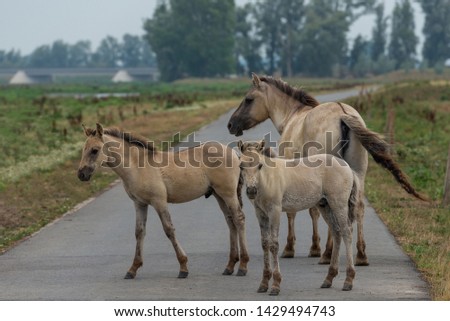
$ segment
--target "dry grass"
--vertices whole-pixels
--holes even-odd
[[[81,183],[76,176],[81,149],[78,155],[62,162],[52,169],[34,171],[6,185],[0,194],[0,254],[6,250],[16,242],[30,235],[45,225],[75,206],[79,202],[83,201],[101,191],[117,178],[111,171],[103,170],[96,173],[91,181],[87,183]],[[171,140],[173,133],[180,132],[184,136],[217,118],[231,108],[236,106],[239,101],[233,100],[213,102],[205,102],[202,107],[185,110],[161,111],[152,113],[135,118],[130,118],[114,125],[140,133],[157,142]],[[84,141],[84,136],[80,127],[79,141]],[[92,124],[97,120],[93,119]]]
[[[450,300],[450,209],[441,206],[448,147],[450,143],[450,89],[445,82],[417,82],[390,87],[371,98],[374,104],[362,106],[362,114],[371,129],[383,133],[389,111],[393,110],[396,114],[393,133],[395,140],[393,150],[401,167],[410,177],[413,184],[418,190],[431,198],[432,202],[428,203],[417,200],[405,193],[388,173],[371,161],[366,181],[366,194],[369,200],[406,252],[413,260],[431,286],[431,295],[434,300]]]

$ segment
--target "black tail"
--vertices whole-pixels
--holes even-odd
[[[377,163],[386,169],[390,171],[393,176],[406,192],[423,201],[428,201],[428,199],[417,192],[411,184],[406,176],[395,161],[390,153],[388,143],[386,142],[376,133],[367,129],[361,121],[357,117],[347,114],[341,116],[342,125],[347,126],[355,135],[364,147],[371,155],[375,161]]]

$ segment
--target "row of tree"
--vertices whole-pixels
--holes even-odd
[[[413,68],[418,65],[417,52],[418,38],[415,34],[414,10],[410,0],[397,0],[392,15],[385,15],[383,2],[375,0],[260,0],[235,8],[233,0],[160,0],[153,17],[145,22],[146,37],[157,57],[158,66],[164,80],[171,80],[186,76],[214,76],[235,73],[243,74],[253,71],[271,74],[278,72],[287,76],[301,74],[317,76],[341,76],[351,74],[358,76],[383,73],[400,68]],[[425,41],[423,52],[424,65],[431,66],[444,63],[450,56],[450,0],[414,0],[420,3],[426,16],[424,31]],[[348,39],[349,27],[360,17],[369,14],[375,14],[376,20],[371,40],[358,36],[350,46]]]
[[[114,67],[121,66],[128,67],[155,66],[156,63],[154,54],[151,50],[147,41],[141,37],[125,34],[121,41],[111,36],[104,38],[96,50],[92,51],[90,41],[79,41],[74,44],[69,44],[59,40],[50,45],[43,45],[35,49],[30,55],[22,56],[19,51],[11,50],[8,52],[0,51],[0,67],[31,67],[35,68],[50,67],[64,68],[69,67],[75,68],[82,67]]]
[[[163,80],[169,81],[187,76],[196,77],[222,76],[236,73],[263,72],[269,74],[280,73],[285,76],[299,75],[324,76],[335,76],[379,74],[402,68],[410,69],[418,66],[417,51],[418,38],[415,34],[414,10],[410,0],[397,0],[392,15],[386,15],[382,0],[259,0],[236,8],[234,0],[159,0],[152,17],[144,22],[145,37],[126,35],[120,41],[110,35],[102,40],[100,46],[93,52],[89,41],[80,41],[72,45],[57,40],[51,45],[41,46],[28,56],[22,57],[18,51],[0,52],[0,67],[116,67],[158,66]],[[450,0],[413,0],[420,4],[425,15],[423,59],[422,65],[428,67],[441,66],[450,56]],[[370,40],[358,35],[350,45],[348,38],[349,27],[360,17],[369,14],[375,14],[375,23]]]

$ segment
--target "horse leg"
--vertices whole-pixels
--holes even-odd
[[[328,233],[326,247],[324,253],[323,253],[319,262],[319,264],[321,264],[325,265],[330,264],[332,254],[333,244],[333,239],[331,229],[332,228],[328,227]]]
[[[247,246],[246,232],[245,225],[245,216],[241,208],[237,199],[236,200],[235,205],[230,207],[233,214],[233,220],[236,227],[237,227],[239,240],[240,258],[239,268],[236,276],[246,276],[248,268],[247,267],[249,260],[249,256]]]
[[[280,221],[281,207],[277,212],[277,208],[269,213],[270,227],[270,236],[271,240],[270,245],[270,251],[272,255],[273,275],[273,282],[270,294],[272,296],[278,295],[280,291],[280,285],[282,277],[280,270],[278,257],[279,245],[278,238]]]
[[[224,215],[229,228],[230,236],[230,247],[229,260],[227,265],[222,275],[229,275],[233,274],[235,265],[239,260],[237,233],[237,229],[235,224],[234,224],[232,215],[226,204],[221,197],[214,193],[215,198],[216,198],[221,209]]]
[[[309,209],[309,211],[312,221],[313,228],[312,243],[310,250],[309,257],[320,257],[321,253],[320,240],[320,236],[318,230],[318,220],[320,216],[320,214],[319,210],[315,207]]]
[[[143,265],[143,261],[142,256],[144,240],[146,232],[146,226],[148,205],[139,204],[135,202],[136,220],[135,233],[136,241],[136,245],[135,256],[132,264],[125,276],[125,279],[134,279],[136,275],[138,269]]]
[[[321,287],[324,288],[330,288],[332,284],[333,280],[338,273],[339,257],[340,244],[341,240],[341,236],[338,231],[334,230],[333,231],[333,246],[331,259],[328,274]]]
[[[180,267],[178,278],[185,278],[188,276],[188,272],[187,263],[188,259],[184,251],[176,238],[175,233],[175,229],[172,223],[170,214],[167,208],[167,203],[158,203],[152,204],[157,212],[162,224],[164,231],[166,235],[170,240],[174,248]]]
[[[357,222],[357,245],[356,243],[357,248],[356,265],[359,266],[368,266],[369,264],[367,256],[365,251],[366,245],[364,238],[363,226],[364,214],[364,204],[362,200],[360,200],[358,206],[356,218]]]
[[[293,258],[295,254],[295,244],[296,240],[295,231],[295,222],[296,212],[287,212],[288,224],[288,231],[287,242],[283,252],[281,256],[284,258]],[[319,252],[320,254],[320,249]]]
[[[346,249],[347,266],[346,273],[346,277],[342,291],[349,291],[352,289],[353,285],[353,281],[356,273],[355,270],[353,262],[352,243],[352,229],[350,227],[346,228],[344,234],[343,232],[343,237]]]
[[[260,226],[261,234],[261,243],[263,251],[264,256],[263,261],[263,273],[262,280],[259,287],[257,291],[259,293],[263,293],[268,291],[269,284],[272,274],[270,263],[269,253],[270,241],[270,235],[269,218],[266,213],[264,213],[260,208],[255,207],[256,215]]]

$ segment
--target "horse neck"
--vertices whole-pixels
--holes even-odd
[[[308,110],[304,104],[277,89],[272,89],[272,94],[269,100],[269,116],[280,135],[282,134],[286,126],[293,114],[300,112],[305,112]]]
[[[140,148],[134,147],[130,144],[122,139],[108,135],[104,135],[104,143],[110,145],[110,148],[104,148],[104,152],[107,157],[115,161],[106,164],[124,181],[126,181],[136,173],[138,168],[143,166],[147,167],[149,160],[145,154],[148,152]],[[154,153],[158,153],[155,150]]]

